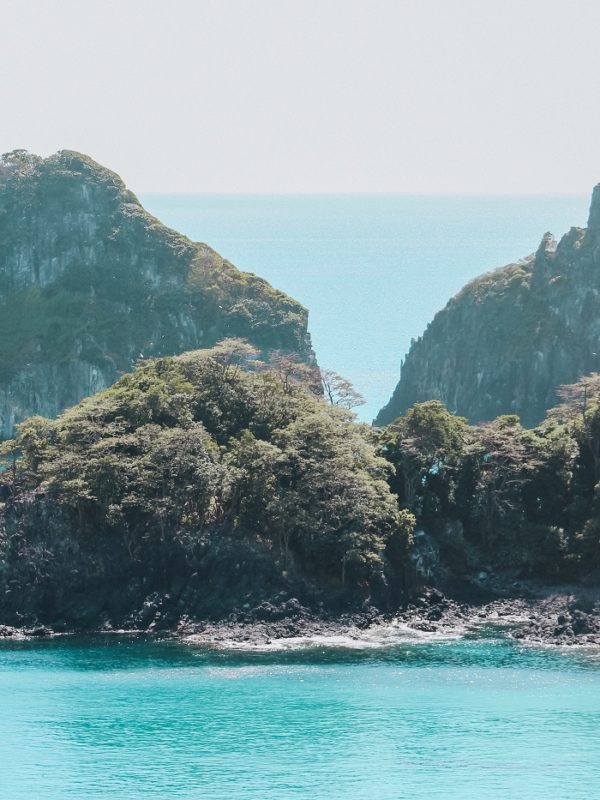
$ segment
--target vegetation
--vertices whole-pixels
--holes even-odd
[[[69,586],[69,594],[100,593],[107,608],[106,586],[113,592],[140,579],[145,591],[168,591],[175,575],[184,583],[201,573],[203,597],[193,602],[206,613],[223,607],[207,601],[217,590],[232,607],[247,595],[255,602],[286,588],[312,602],[343,605],[373,597],[389,601],[389,585],[400,586],[413,520],[411,513],[400,510],[388,486],[390,466],[376,451],[369,427],[355,424],[350,411],[325,401],[301,363],[276,353],[268,365],[258,361],[256,349],[236,338],[207,350],[146,362],[105,391],[80,403],[56,420],[35,417],[22,424],[15,439],[3,445],[8,467],[3,474],[5,506],[0,580],[6,586],[39,586],[39,607],[54,606],[58,588]],[[238,586],[230,587],[231,578],[241,570],[245,574]]]
[[[415,558],[423,533],[412,539],[415,526],[435,543],[439,563],[429,581],[468,580],[481,571],[552,580],[578,578],[600,567],[600,376],[594,375],[562,389],[563,401],[536,430],[525,429],[514,415],[473,427],[435,400],[415,405],[386,429],[376,430],[356,423],[350,407],[359,400],[349,384],[333,372],[316,370],[291,355],[274,351],[264,363],[258,350],[242,339],[227,339],[213,348],[144,362],[109,389],[81,402],[54,421],[35,416],[19,426],[16,438],[3,444],[4,470],[1,474],[0,611],[4,619],[61,619],[82,624],[148,624],[142,609],[161,603],[172,623],[183,617],[222,617],[234,609],[255,608],[292,596],[311,606],[336,610],[371,604],[393,608],[419,585]]]
[[[392,485],[402,506],[416,515],[417,525],[433,535],[440,545],[443,563],[456,570],[483,565],[508,570],[521,577],[572,578],[600,567],[600,402],[600,376],[593,375],[562,389],[563,404],[550,411],[545,421],[535,430],[524,429],[516,416],[502,416],[490,423],[470,427],[464,419],[453,415],[438,401],[417,404],[382,433],[381,450],[395,467]]]

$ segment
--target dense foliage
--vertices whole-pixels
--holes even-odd
[[[20,565],[19,579],[45,587],[41,603],[55,597],[56,585],[68,576],[73,590],[84,591],[104,580],[114,587],[138,574],[149,588],[166,590],[177,575],[184,581],[200,571],[207,596],[220,581],[228,583],[229,603],[239,602],[242,588],[255,599],[270,597],[269,592],[292,587],[307,599],[343,603],[390,595],[389,583],[400,587],[404,557],[412,530],[412,514],[400,510],[388,486],[389,464],[377,454],[369,427],[355,424],[351,412],[341,406],[348,397],[332,395],[329,403],[312,384],[306,366],[287,357],[274,355],[270,364],[259,363],[256,351],[240,340],[228,340],[212,349],[146,362],[106,391],[85,400],[55,420],[32,418],[20,426],[16,440],[6,443],[5,496],[4,581],[15,581],[14,564]],[[43,509],[51,521],[36,527],[35,509]]]
[[[489,423],[469,427],[465,419],[451,414],[438,400],[417,404],[382,433],[382,451],[397,469],[391,483],[403,507],[415,513],[418,526],[434,537],[440,548],[442,564],[448,569],[468,571],[482,565],[512,571],[514,575],[550,578],[569,578],[586,574],[600,567],[600,376],[593,375],[562,389],[563,404],[550,411],[545,421],[533,431],[522,427],[517,416],[502,416]]]
[[[16,439],[5,443],[0,538],[0,612],[4,618],[60,619],[92,626],[102,621],[147,625],[143,609],[161,607],[163,623],[186,617],[221,617],[233,609],[259,608],[267,601],[298,596],[307,605],[336,609],[372,603],[392,607],[427,582],[470,581],[482,571],[553,580],[579,578],[600,567],[600,376],[592,376],[562,390],[563,401],[536,430],[525,429],[514,415],[473,427],[435,400],[415,405],[386,429],[377,430],[355,423],[351,409],[361,398],[335,373],[319,371],[288,355],[273,352],[266,364],[245,340],[229,339],[211,349],[143,362],[109,389],[81,402],[54,421],[35,416],[20,426]],[[438,555],[434,571],[423,570],[419,553],[425,537]]]

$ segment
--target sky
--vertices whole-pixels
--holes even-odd
[[[588,0],[169,0],[3,0],[0,21],[0,153],[23,147],[44,156],[63,148],[82,151],[121,174],[135,192],[385,192],[506,194],[586,194],[600,178],[600,1]]]

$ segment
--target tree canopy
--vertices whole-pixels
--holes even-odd
[[[267,554],[283,585],[287,577],[312,585],[314,591],[361,599],[384,589],[400,568],[398,553],[406,552],[412,531],[413,515],[400,509],[387,483],[393,468],[377,451],[369,427],[355,423],[352,412],[326,401],[300,366],[276,357],[270,365],[258,360],[256,351],[241,340],[228,340],[211,349],[144,362],[110,388],[85,400],[53,421],[35,416],[19,426],[17,437],[3,446],[11,468],[3,474],[4,487],[10,490],[12,507],[25,500],[61,516],[64,539],[71,538],[77,551],[102,546],[119,554],[119,570],[128,562],[133,570],[194,572],[205,549],[216,548],[221,540],[245,542]],[[97,568],[105,573],[111,569],[105,559]]]
[[[558,391],[563,403],[550,411],[542,424],[533,430],[523,428],[517,416],[501,416],[492,422],[471,426],[436,401],[416,404],[380,434],[380,450],[396,469],[390,483],[402,506],[416,514],[417,524],[438,537],[443,551],[449,530],[463,530],[459,553],[443,554],[458,560],[467,571],[475,547],[478,552],[478,563],[514,570],[516,574],[569,578],[600,566],[600,499],[600,375],[591,375]]]

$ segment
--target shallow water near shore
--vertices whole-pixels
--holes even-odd
[[[600,794],[600,658],[597,650],[524,647],[505,638],[501,632],[488,629],[475,636],[445,641],[399,641],[377,648],[316,645],[275,651],[217,649],[173,641],[158,641],[115,635],[85,639],[64,638],[0,643],[0,797],[14,800],[32,797],[92,799],[183,798],[187,800],[341,799],[456,798],[589,798]]]

